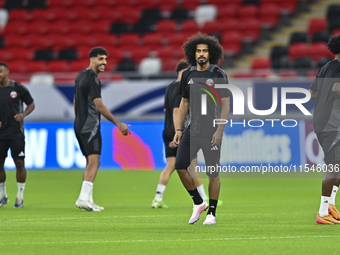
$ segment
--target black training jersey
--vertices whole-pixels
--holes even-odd
[[[75,115],[74,128],[76,132],[81,133],[92,133],[94,136],[100,128],[100,114],[97,109],[92,99],[101,98],[101,83],[97,76],[93,70],[88,68],[80,72],[77,76],[75,82]]]
[[[340,102],[335,96],[332,90],[335,82],[340,82],[340,61],[336,59],[329,62],[322,67],[319,71],[317,75],[310,88],[310,90],[318,94],[313,114],[313,123],[314,129],[316,133],[322,132],[333,131],[340,131]]]
[[[180,83],[179,81],[173,81],[166,89],[164,102],[165,118],[165,122],[164,129],[163,133],[170,139],[173,139],[175,133],[173,115],[173,109],[180,106],[181,96],[179,93]]]
[[[189,98],[189,119],[190,135],[202,137],[211,137],[218,127],[213,127],[213,119],[220,119],[222,105],[221,98],[230,97],[231,93],[229,89],[215,89],[216,82],[219,84],[228,84],[228,79],[224,70],[215,65],[210,64],[206,71],[198,71],[196,66],[192,66],[188,68],[183,72],[180,87],[180,92],[183,98]],[[205,110],[202,109],[206,105]]]
[[[32,104],[33,100],[27,88],[17,82],[10,80],[9,82],[9,86],[5,87],[0,87],[0,122],[2,123],[2,127],[0,129],[0,138],[7,137],[12,134],[18,132],[24,133],[23,122],[17,122],[14,118],[15,115],[23,112],[23,102],[27,105]]]

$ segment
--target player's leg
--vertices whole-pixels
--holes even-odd
[[[325,155],[325,162],[328,166],[324,175],[322,186],[322,193],[320,205],[319,210],[316,217],[316,222],[319,224],[340,224],[335,218],[339,218],[339,215],[329,214],[330,208],[334,208],[333,212],[337,212],[335,205],[330,205],[332,189],[334,184],[339,176],[339,172],[335,172],[335,167],[340,167],[336,165],[338,156],[336,156],[336,151],[338,151],[340,143],[335,140],[337,136],[337,132],[325,132],[317,134],[318,140],[324,151]]]
[[[204,189],[203,183],[200,176],[198,171],[197,170],[198,165],[197,158],[197,157],[192,160],[190,165],[189,167],[189,171],[194,180],[195,185],[199,193],[203,200],[207,201],[207,197],[205,192]]]
[[[165,167],[160,175],[159,180],[157,187],[156,194],[153,201],[152,202],[152,208],[168,208],[168,206],[163,203],[163,194],[165,190],[170,177],[175,168],[175,165],[176,157],[167,157],[167,162],[166,167]]]
[[[211,225],[216,224],[216,211],[220,190],[220,181],[218,169],[215,167],[219,166],[220,158],[220,153],[221,145],[215,146],[213,147],[216,148],[212,150],[211,143],[210,139],[201,139],[203,153],[205,160],[207,168],[207,172],[206,173],[209,178],[209,184],[208,188],[209,196],[209,209],[207,213],[207,216],[203,224],[207,225]]]
[[[5,160],[7,156],[7,154],[9,147],[8,142],[9,141],[0,139],[0,207],[3,205],[8,203],[9,201],[9,200],[6,193],[6,173],[4,167]]]
[[[26,174],[27,176],[24,159],[25,157],[25,140],[24,135],[20,133],[20,134],[14,136],[10,141],[10,145],[12,157],[14,162],[16,166],[16,177],[18,190],[14,206],[16,208],[22,208],[23,206],[24,193],[26,180]]]
[[[194,203],[193,208],[193,212],[191,217],[189,220],[189,224],[192,224],[198,221],[201,213],[208,208],[208,204],[201,197],[196,187],[195,186],[194,181],[187,169],[190,165],[191,159],[195,158],[198,150],[199,149],[198,145],[194,139],[190,139],[190,136],[186,134],[183,134],[181,141],[178,148],[176,160],[175,167],[183,185],[188,192],[192,198]]]
[[[76,136],[83,154],[86,158],[86,166],[84,170],[83,177],[83,181],[80,194],[78,199],[76,202],[76,206],[77,208],[89,211],[100,211],[100,208],[96,208],[100,206],[98,206],[93,203],[93,183],[95,179],[100,164],[101,144],[101,136],[99,131],[95,136],[91,137],[91,133],[82,134],[76,133]]]

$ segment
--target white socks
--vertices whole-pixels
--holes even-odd
[[[23,199],[23,194],[25,187],[25,183],[18,183],[20,182],[17,183],[18,189],[17,198],[22,199]]]
[[[329,213],[328,214],[328,209],[330,198],[331,197],[327,197],[323,196],[322,195],[321,200],[319,211],[319,215],[322,217],[324,217],[328,215]]]
[[[164,191],[166,187],[165,185],[159,184],[158,183],[157,188],[156,194],[154,199],[158,201],[162,201]]]
[[[333,187],[331,195],[329,202],[329,204],[334,205],[335,205],[335,199],[338,189],[338,187],[334,185],[333,186]]]
[[[90,193],[92,198],[93,183],[88,181],[83,181],[83,182],[80,195],[79,194],[79,199],[85,201],[89,201],[90,197]],[[92,200],[93,202],[93,199]]]
[[[205,192],[204,189],[203,184],[199,186],[197,187],[196,187],[201,197],[204,201],[207,201],[207,197]]]
[[[6,190],[6,184],[7,183],[4,182],[0,183],[0,199],[4,197],[7,197]]]

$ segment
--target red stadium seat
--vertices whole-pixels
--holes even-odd
[[[31,12],[31,17],[30,21],[32,22],[37,21],[51,21],[53,20],[55,16],[54,13],[48,10],[44,9],[36,9]]]
[[[274,27],[277,25],[279,18],[279,7],[278,9],[277,5],[272,4],[269,4],[267,5],[262,5],[260,8],[260,21],[262,26],[265,27]]]
[[[242,45],[242,34],[236,31],[227,31],[222,34],[222,46],[226,55],[232,56],[236,55],[241,51]]]
[[[179,60],[179,59],[174,58],[170,58],[172,59],[162,60],[162,70],[165,72],[175,72],[175,69]]]
[[[29,11],[25,9],[14,9],[9,12],[9,17],[8,22],[27,22],[29,15]]]
[[[92,6],[95,7],[102,7],[109,8],[113,6],[115,4],[116,0],[92,0]]]
[[[238,12],[239,6],[235,4],[225,4],[224,6],[220,6],[217,11],[217,20],[228,18],[234,18],[236,17]]]
[[[133,33],[128,33],[120,35],[118,42],[119,40],[119,45],[123,46],[121,47],[126,47],[130,46],[134,47],[138,47],[140,43],[140,39],[139,34]]]
[[[52,35],[49,37],[51,42],[51,46],[54,51],[58,51],[62,49],[68,49],[72,47],[73,47],[74,43],[73,38],[69,36],[57,35]]]
[[[147,47],[155,47],[157,48],[162,46],[163,44],[163,37],[161,33],[146,33],[148,34],[144,34],[143,39],[143,45]]]
[[[239,72],[235,73],[231,76],[234,78],[251,78],[252,76],[253,75],[249,72]]]
[[[26,22],[9,22],[5,27],[4,34],[7,35],[14,34],[18,35],[22,35],[25,34],[27,29],[25,28],[27,27]]]
[[[312,59],[312,60],[317,61],[324,57],[334,58],[334,54],[329,51],[326,43],[314,43],[310,46],[309,55]]]
[[[50,47],[51,46],[51,42],[49,38],[45,36],[41,35],[33,35],[28,37],[28,41],[31,49],[35,50],[38,49],[46,49]]]
[[[157,51],[158,54],[157,55],[159,58],[163,60],[163,62],[167,60],[167,59],[171,59],[174,58],[175,51],[177,48],[171,46],[167,46],[165,47],[159,48]]]
[[[119,18],[120,17],[120,13],[119,13],[113,8],[112,8],[99,7],[94,9],[94,14],[98,16],[97,18],[101,21],[102,20],[108,20],[112,23],[116,22]]]
[[[316,77],[318,73],[319,72],[315,70],[311,70],[307,72],[306,77],[315,78],[316,78]]]
[[[219,33],[221,31],[221,27],[219,22],[217,21],[208,21],[206,22],[205,22],[201,30],[204,33],[211,34],[215,33]]]
[[[308,56],[309,56],[309,48],[306,44],[302,43],[294,43],[296,44],[292,44],[289,48],[288,53],[290,60],[294,61],[297,58]]]
[[[136,9],[131,9],[131,7],[122,7],[118,9],[117,12],[119,15],[117,19],[117,21],[125,23],[132,24],[136,23],[140,20],[141,16],[141,12],[138,8]]]
[[[34,52],[33,53],[32,49],[20,48],[11,48],[10,52],[11,54],[11,60],[32,60]]]
[[[251,69],[253,70],[264,69],[269,69],[270,67],[270,59],[266,58],[255,58],[252,63]]]
[[[11,58],[11,52],[7,49],[0,49],[0,58],[2,61],[6,61],[6,62],[10,60]]]
[[[90,7],[88,6],[92,5],[92,0],[71,0],[71,6],[72,8],[77,7]]]
[[[79,20],[81,21],[76,20],[78,21],[73,22],[68,25],[69,30],[68,32],[69,34],[84,33],[89,33],[91,28],[90,26],[90,22],[85,20]]]
[[[256,6],[252,5],[244,5],[246,6],[241,6],[239,9],[239,17],[242,19],[256,19],[257,17],[258,12],[258,8]]]
[[[282,78],[294,78],[298,77],[298,75],[296,71],[292,70],[287,70],[289,71],[280,71],[278,74],[279,77]]]
[[[10,71],[10,73],[16,73],[14,74],[24,73],[26,72],[26,68],[28,64],[28,62],[27,61],[19,60],[13,60],[15,61],[10,61],[6,63],[8,64]]]
[[[248,41],[253,42],[258,40],[260,35],[261,29],[261,25],[258,19],[242,19],[244,20],[240,20],[241,26],[241,30],[242,36],[244,41]]]
[[[89,8],[77,8],[75,11],[76,15],[76,19],[79,21],[80,20],[93,20],[98,18],[99,14],[100,13],[97,13],[91,9]]]
[[[283,1],[278,1],[277,3],[279,8],[281,12],[281,13],[286,14],[290,14],[295,12],[297,8],[298,1],[296,0],[287,0]]]
[[[308,32],[308,36],[311,36],[316,32],[326,31],[327,29],[327,19],[325,18],[314,18],[309,21]]]
[[[57,7],[65,8],[66,7],[70,6],[72,2],[72,0],[49,0],[48,3],[48,8]]]
[[[32,61],[28,63],[27,62],[26,71],[28,73],[45,72],[47,69],[47,65],[45,61]]]
[[[175,33],[177,34],[170,35],[167,40],[168,44],[169,45],[180,48],[190,35],[187,33]]]
[[[98,40],[96,39],[100,36],[95,36],[91,35],[91,36],[83,34],[76,34],[72,36],[71,37],[74,43],[74,46],[78,47],[85,46],[94,47],[98,45]]]
[[[157,32],[168,33],[175,33],[177,29],[177,25],[176,21],[172,20],[161,20],[157,22],[156,26],[156,30]]]
[[[146,47],[139,47],[130,50],[131,58],[133,60],[137,63],[135,64],[139,64],[141,60],[148,57],[149,55],[149,49]]]
[[[29,46],[29,42],[26,37],[25,37],[18,35],[9,35],[4,38],[5,42],[6,50],[7,48],[16,47],[25,47]]]
[[[89,54],[90,50],[94,47],[90,46],[79,46],[81,47],[77,47],[77,50],[79,58],[78,60],[73,60],[73,62],[76,61],[85,60],[89,61]]]
[[[195,34],[193,33],[197,33],[198,29],[198,25],[196,21],[194,20],[184,20],[181,24],[181,30],[179,31],[184,32],[189,32]]]
[[[100,21],[95,21],[91,22],[89,26],[90,31],[91,35],[92,33],[105,34],[109,33],[110,28],[111,24],[111,22],[107,20],[98,20]]]
[[[158,7],[162,12],[169,12],[177,8],[178,6],[178,1],[176,0],[168,0],[166,1],[160,1]]]
[[[201,1],[199,0],[182,0],[182,7],[186,9],[194,11],[192,10],[195,10],[201,3]]]
[[[67,34],[69,30],[68,26],[69,24],[68,22],[64,21],[55,21],[55,22],[48,24],[48,33],[51,34]]]
[[[89,67],[90,61],[89,59],[84,59],[80,60],[75,60],[70,63],[70,66],[69,71],[72,72],[79,72]]]
[[[47,71],[50,72],[54,73],[59,72],[68,72],[70,68],[69,65],[68,61],[62,60],[53,60],[55,61],[50,61],[47,66]]]
[[[73,11],[69,9],[61,8],[54,8],[50,10],[53,14],[54,16],[54,20],[57,21],[70,21],[76,19],[76,13]]]
[[[332,36],[339,35],[340,33],[340,29],[335,29],[334,31],[333,29]]]
[[[32,34],[46,34],[48,29],[47,23],[46,21],[42,21],[36,20],[38,21],[34,21],[27,24],[27,28],[26,33],[31,35]]]
[[[242,4],[242,0],[228,0],[227,3],[226,2],[225,0],[207,0],[205,4],[214,5],[218,7],[218,9],[224,6],[225,4],[231,4],[239,6],[243,5]]]
[[[222,24],[225,24],[224,29],[223,27],[223,32],[230,31],[239,31],[239,27],[240,25],[238,19],[226,17],[227,18],[221,19],[218,21]]]
[[[103,34],[101,35],[96,37],[99,45],[107,47],[108,46],[113,47],[117,45],[118,40],[116,36],[112,34]]]
[[[155,8],[159,5],[159,1],[162,1],[160,0],[136,0],[134,1],[135,5],[136,6],[140,7],[142,9],[148,9]],[[120,0],[123,1],[125,0]]]

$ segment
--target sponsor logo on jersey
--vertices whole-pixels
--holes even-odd
[[[194,84],[193,80],[191,78],[188,83],[189,84]]]
[[[17,96],[17,92],[16,91],[12,91],[10,94],[11,98],[16,98]]]
[[[206,85],[211,86],[213,86],[214,82],[212,79],[208,79],[206,82]]]

